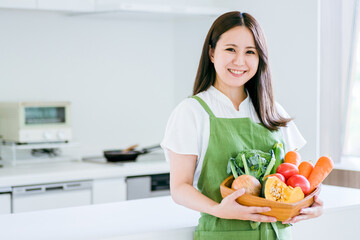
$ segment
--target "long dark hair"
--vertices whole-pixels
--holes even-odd
[[[274,101],[271,76],[268,59],[268,52],[264,34],[260,26],[253,16],[247,13],[242,13],[238,11],[232,11],[224,14],[217,18],[212,25],[206,37],[203,48],[198,68],[193,90],[194,95],[206,90],[215,83],[216,74],[214,66],[210,60],[209,51],[211,45],[211,49],[215,49],[217,43],[222,34],[231,29],[238,26],[246,26],[253,34],[257,51],[259,55],[259,62],[257,71],[253,78],[248,81],[245,85],[258,117],[263,125],[270,130],[277,130],[281,127],[286,126],[291,119],[282,117],[277,111]]]

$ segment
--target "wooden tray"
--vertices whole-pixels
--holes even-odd
[[[292,217],[300,214],[300,209],[308,207],[312,205],[314,201],[314,196],[319,194],[320,190],[320,187],[317,187],[312,193],[308,195],[302,200],[295,203],[282,203],[274,201],[248,194],[244,194],[235,200],[242,205],[251,206],[270,207],[272,211],[261,213],[261,214],[269,216],[276,217],[278,221],[284,221]],[[236,191],[237,190],[231,189],[231,185],[234,179],[234,176],[230,176],[221,183],[220,187],[220,191],[223,198]]]

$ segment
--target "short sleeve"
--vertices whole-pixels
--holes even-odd
[[[285,152],[287,152],[295,149],[300,150],[306,143],[306,141],[298,129],[294,121],[292,119],[287,125],[286,127],[281,127],[280,129],[284,138],[285,144]],[[289,115],[282,106],[278,103],[276,103],[276,107],[279,114],[284,117],[289,118],[291,117]]]
[[[164,137],[161,143],[161,146],[164,150],[167,161],[168,159],[167,149],[180,154],[188,154],[195,155],[199,156],[199,148],[196,123],[196,112],[192,106],[194,104],[194,100],[190,99],[185,99],[174,109],[169,118],[165,131]]]

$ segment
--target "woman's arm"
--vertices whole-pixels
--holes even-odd
[[[189,155],[179,154],[169,151],[170,159],[170,182],[171,196],[176,203],[197,211],[210,214],[220,218],[229,219],[250,220],[260,222],[276,222],[276,218],[262,215],[258,213],[263,212],[270,211],[270,207],[249,207],[241,205],[235,201],[240,196],[245,193],[244,189],[241,189],[228,196],[221,201],[221,203],[217,203],[199,192],[196,188],[193,187],[193,180],[197,157],[196,155]]]

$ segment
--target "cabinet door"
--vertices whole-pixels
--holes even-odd
[[[17,196],[13,197],[13,213],[14,213],[43,210],[70,207],[87,205],[91,204],[91,189],[82,189],[78,190],[62,191],[57,191],[41,194],[30,194]]]
[[[113,178],[109,179],[98,179],[94,180],[93,185],[93,204],[102,203],[114,202],[121,201],[125,201],[126,199],[126,185],[125,178]]]
[[[11,213],[11,197],[10,193],[3,193],[5,194],[0,194],[0,214],[7,214]]]

